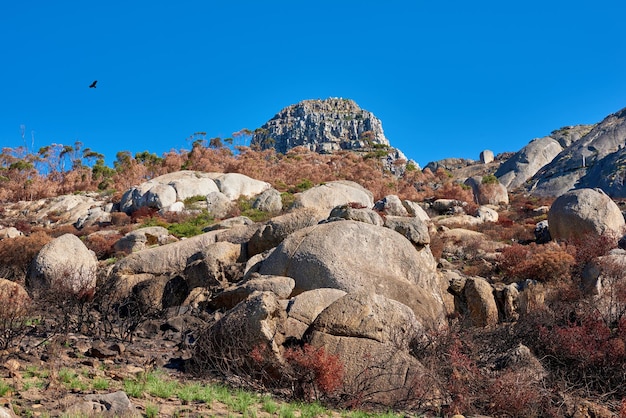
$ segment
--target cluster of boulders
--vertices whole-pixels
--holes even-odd
[[[407,378],[425,373],[422,366],[409,352],[409,343],[423,337],[426,332],[445,329],[448,314],[466,314],[473,326],[483,327],[514,320],[543,305],[543,285],[531,280],[513,284],[494,283],[487,278],[465,276],[441,260],[435,260],[429,247],[432,233],[444,240],[444,254],[458,251],[461,242],[475,242],[474,248],[488,262],[496,262],[498,253],[506,244],[493,242],[481,233],[464,229],[463,225],[498,221],[498,209],[509,201],[500,184],[486,183],[476,178],[467,180],[477,196],[486,196],[476,216],[466,215],[463,202],[441,199],[428,204],[404,201],[391,194],[376,202],[371,192],[351,181],[330,182],[297,194],[290,209],[266,222],[256,223],[242,217],[223,220],[199,236],[178,240],[161,227],[143,228],[130,232],[114,245],[128,255],[111,265],[106,275],[111,298],[122,301],[131,296],[146,309],[161,310],[178,306],[218,312],[215,322],[198,337],[198,342],[239,338],[238,344],[245,354],[262,345],[275,364],[284,364],[284,350],[295,343],[323,347],[341,360],[348,378],[356,379],[375,360],[394,372],[380,377],[379,387],[384,389],[376,402],[391,397]],[[177,210],[177,204],[192,196],[222,194],[229,203],[243,195],[266,203],[273,189],[267,184],[239,175],[182,172],[160,177],[126,191],[118,209],[132,211],[146,205],[159,210]],[[77,293],[96,286],[98,260],[75,235],[65,234],[45,245],[33,262],[26,283],[30,293],[58,285]],[[578,234],[623,233],[624,219],[614,202],[598,189],[575,190],[560,197],[549,210],[546,228],[554,239],[567,239]],[[590,287],[598,291],[602,277],[601,266],[587,272]],[[611,254],[626,265],[626,252]]]

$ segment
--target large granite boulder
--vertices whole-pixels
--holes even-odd
[[[406,238],[394,231],[361,222],[347,220],[317,225],[300,230],[290,235],[261,263],[259,273],[292,277],[296,281],[295,294],[308,290],[323,288],[334,288],[348,292],[371,291],[403,303],[412,308],[421,324],[429,328],[438,328],[444,324],[445,315],[443,303],[436,274],[436,263],[427,245],[419,250]]]
[[[589,234],[597,235],[610,234],[620,236],[624,231],[625,223],[624,218],[618,206],[600,189],[578,189],[565,193],[554,201],[548,213],[548,224],[551,237],[556,240],[565,240],[583,238]]]
[[[294,338],[297,340],[301,340],[305,332],[323,310],[336,300],[346,295],[346,292],[338,289],[323,288],[302,292],[291,299],[287,307],[287,318],[285,330],[285,334],[287,338]]]
[[[343,367],[343,381],[347,389],[358,387],[362,401],[389,405],[406,393],[409,386],[422,378],[425,370],[419,361],[409,354],[408,345],[420,332],[414,327],[420,327],[411,309],[396,301],[366,291],[362,292],[350,293],[336,300],[320,313],[305,335],[304,340],[316,348],[323,348],[326,353],[337,356]]]
[[[250,239],[247,248],[249,257],[261,253],[277,246],[289,235],[298,230],[315,225],[324,218],[314,209],[301,209],[295,210],[287,214],[275,217],[270,220],[258,229]]]
[[[498,179],[508,190],[512,190],[522,185],[531,178],[543,167],[552,161],[563,149],[557,140],[548,136],[549,137],[538,138],[533,140],[505,162],[499,167],[495,174]]]
[[[34,293],[47,289],[79,293],[92,291],[96,286],[98,261],[94,252],[88,249],[80,239],[72,234],[64,234],[45,245],[39,252],[33,261],[27,274],[26,283],[28,290]]]
[[[493,176],[487,176],[483,177],[477,176],[468,178],[465,182],[465,184],[471,186],[474,196],[476,202],[481,205],[493,205],[508,204],[509,200],[507,188],[498,181],[492,181]]]
[[[228,173],[215,178],[215,182],[219,188],[220,192],[232,200],[236,200],[241,196],[250,197],[258,195],[271,188],[270,184],[266,182],[254,179],[239,173]]]
[[[372,193],[357,183],[350,181],[341,180],[330,182],[316,186],[303,192],[296,194],[293,208],[312,208],[316,209],[327,216],[334,207],[349,204],[355,204],[361,207],[371,208],[374,205]]]
[[[120,204],[120,210],[127,213],[131,213],[144,206],[151,207],[160,210],[168,210],[177,202],[181,202],[188,198],[195,196],[205,196],[212,192],[218,192],[219,190],[213,179],[217,175],[210,173],[205,173],[194,171],[183,170],[178,172],[170,173],[160,176],[154,178],[137,186],[135,186],[126,191],[122,197]]]

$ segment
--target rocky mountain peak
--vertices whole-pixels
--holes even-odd
[[[283,109],[254,133],[252,144],[258,146],[263,149],[274,148],[281,153],[286,153],[289,149],[299,146],[304,146],[313,151],[321,153],[330,153],[340,150],[361,150],[366,151],[374,148],[383,149],[389,147],[389,142],[384,135],[381,121],[370,112],[360,108],[353,100],[340,98],[329,98],[324,100],[305,100]]]

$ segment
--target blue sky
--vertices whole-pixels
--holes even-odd
[[[73,144],[76,140],[105,155],[110,164],[118,151],[163,153],[171,149],[189,148],[188,136],[202,130],[209,136],[227,137],[243,128],[256,129],[286,106],[308,98],[349,97],[381,119],[389,142],[422,165],[448,156],[477,159],[481,150],[516,151],[531,140],[566,125],[596,122],[626,106],[626,45],[624,34],[625,1],[460,1],[353,1],[349,0],[285,1],[53,1],[5,1],[0,8],[0,147],[22,146],[21,125],[28,146],[35,149],[52,143]],[[87,88],[97,78],[97,89]]]

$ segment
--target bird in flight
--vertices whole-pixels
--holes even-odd
[[[97,80],[93,81],[89,87],[90,88],[96,88]]]

